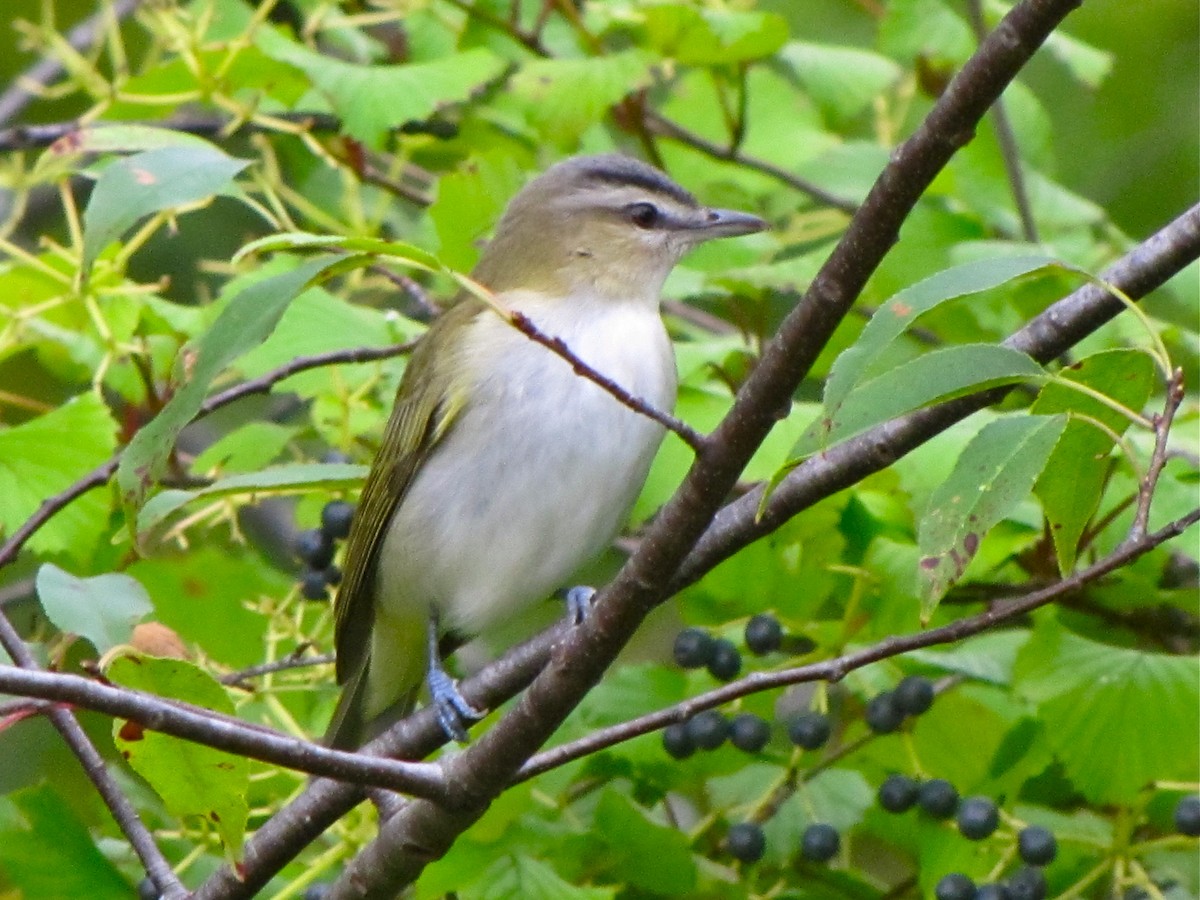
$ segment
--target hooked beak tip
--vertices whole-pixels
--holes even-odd
[[[695,227],[699,237],[703,240],[746,235],[767,230],[770,226],[764,219],[751,214],[733,210],[710,208],[704,212],[704,219]]]

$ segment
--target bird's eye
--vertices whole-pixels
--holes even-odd
[[[627,209],[631,222],[636,226],[643,229],[649,229],[655,226],[659,220],[660,213],[657,207],[651,203],[645,202],[639,202],[628,205]]]

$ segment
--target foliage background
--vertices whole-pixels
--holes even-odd
[[[847,215],[743,161],[719,162],[689,142],[639,134],[640,103],[724,146],[745,74],[745,151],[855,203],[861,200],[895,144],[913,130],[941,85],[975,48],[964,5],[946,2],[592,3],[583,10],[589,40],[571,26],[570,6],[549,4],[542,38],[550,63],[502,31],[509,4],[433,2],[345,7],[311,1],[279,6],[265,23],[237,0],[188,4],[151,4],[110,32],[96,68],[67,54],[69,79],[26,111],[22,122],[247,117],[253,127],[209,139],[250,166],[231,189],[106,247],[84,287],[76,222],[106,155],[38,168],[40,148],[10,149],[3,158],[6,261],[0,275],[0,488],[4,532],[127,440],[165,402],[181,346],[204,333],[243,287],[296,265],[288,256],[228,262],[249,239],[291,229],[409,240],[465,271],[504,202],[530,174],[570,152],[655,148],[670,173],[708,202],[755,210],[773,219],[773,232],[697,252],[672,279],[667,293],[728,324],[671,310],[684,386],[677,415],[701,430],[716,424],[759,349],[839,237]],[[926,894],[952,868],[982,877],[1011,868],[1013,830],[1023,821],[1053,826],[1063,850],[1047,874],[1053,890],[1097,896],[1131,886],[1173,897],[1196,896],[1195,845],[1169,835],[1171,803],[1197,781],[1195,539],[1155,551],[1065,605],[951,648],[918,652],[852,673],[842,684],[752,695],[736,705],[777,722],[810,705],[829,709],[838,730],[825,764],[776,738],[756,759],[729,747],[675,763],[651,734],[592,755],[509,791],[418,884],[419,897],[896,896]],[[1005,97],[1031,186],[1041,249],[1095,273],[1198,197],[1197,26],[1194,3],[1086,3]],[[941,436],[887,471],[817,505],[684,590],[561,731],[567,740],[698,694],[715,682],[667,663],[673,630],[686,621],[735,637],[749,614],[770,608],[823,659],[919,627],[916,535],[930,497],[981,424],[1021,413],[1029,397],[1020,395]],[[354,479],[311,475],[298,499],[262,501],[243,493],[191,504],[133,548],[120,495],[107,488],[89,493],[40,532],[4,577],[2,604],[42,658],[71,671],[109,649],[101,639],[65,641],[73,613],[47,620],[31,581],[43,562],[82,577],[120,571],[144,587],[153,619],[176,633],[200,668],[216,676],[331,640],[327,609],[297,597],[289,540]],[[15,897],[128,896],[144,873],[90,785],[48,724],[35,716],[0,731],[0,889]],[[169,477],[176,485],[318,459],[331,449],[368,463],[399,374],[396,363],[372,362],[308,371],[189,427]],[[949,265],[1027,251],[990,120],[936,182],[860,300],[865,310]],[[292,301],[272,336],[233,362],[220,385],[259,376],[297,356],[409,340],[423,328],[422,298],[450,293],[449,279],[425,275],[409,297],[376,270],[360,270]],[[1040,503],[1021,497],[989,536],[963,582],[934,613],[935,625],[980,610],[993,596],[1058,574]],[[110,718],[83,711],[78,716],[189,886],[197,886],[238,846],[237,827],[216,828],[121,764]],[[998,341],[1080,280],[1053,273],[938,308],[889,352],[895,365],[935,345]],[[892,770],[951,779],[962,792],[996,796],[1009,818],[1001,835],[977,847],[934,821],[890,818],[872,805],[873,788]],[[328,667],[269,677],[254,691],[227,692],[238,715],[303,737],[321,733],[335,698]],[[277,876],[264,896],[294,896],[331,877],[373,834],[373,811],[362,806]],[[6,83],[38,56],[65,52],[53,36],[93,6],[15,0],[0,73]],[[744,481],[770,478],[817,411],[825,374],[864,326],[862,316],[845,321]],[[938,676],[945,690],[931,713],[899,733],[868,740],[861,718],[865,700],[911,671]],[[1147,299],[1156,332],[1193,386],[1197,376],[1196,266]],[[1188,394],[1154,513],[1159,524],[1195,506],[1195,393]],[[1120,504],[1137,490],[1128,465],[1106,443],[1102,494],[1082,561],[1112,550],[1129,524]],[[300,138],[266,117],[292,109],[326,111],[337,59],[402,67],[356,71],[364,82],[332,102],[354,143],[327,131]],[[303,776],[255,762],[219,795],[243,793],[250,830],[302,786]],[[690,460],[685,446],[669,438],[635,513],[636,527],[670,495]],[[737,866],[721,846],[729,824],[757,816],[766,824],[768,855],[757,867]],[[846,848],[831,868],[797,861],[799,833],[817,819],[838,825]],[[1149,345],[1146,333],[1128,316],[1088,339],[1077,354]],[[406,65],[435,65],[461,53],[450,65],[409,84]],[[1153,441],[1135,428],[1128,438],[1143,460]],[[1161,389],[1130,404],[1161,409]],[[531,27],[539,5],[527,3],[519,23]],[[1083,465],[1069,458],[1047,480]]]

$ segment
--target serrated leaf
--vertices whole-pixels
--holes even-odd
[[[1170,656],[1094,642],[1056,626],[1040,630],[1019,654],[1016,688],[1038,706],[1039,714],[1046,723],[1046,735],[1072,784],[1090,801],[1099,804],[1127,804],[1155,780],[1195,781],[1200,757],[1200,674],[1195,657]]]
[[[138,532],[144,533],[190,502],[203,499],[209,500],[240,494],[263,495],[278,495],[318,489],[330,491],[359,487],[368,472],[367,466],[348,464],[299,463],[279,466],[222,478],[200,489],[190,490],[171,489],[163,491],[151,498],[141,509],[138,516]]]
[[[594,823],[602,840],[606,837],[609,851],[615,858],[613,866],[624,874],[630,884],[656,894],[685,896],[695,889],[697,870],[687,837],[681,830],[653,822],[631,801],[611,788],[601,797],[596,809]]]
[[[258,281],[234,296],[207,332],[180,353],[188,369],[177,391],[154,419],[136,433],[123,455],[118,470],[118,480],[124,503],[135,508],[140,505],[150,485],[162,475],[178,434],[198,412],[213,380],[235,359],[260,343],[269,335],[288,305],[312,280],[338,260],[327,256],[305,262],[290,270]]]
[[[697,9],[689,6],[662,4],[645,8],[645,23],[650,43],[665,56],[669,56],[684,64],[704,66],[731,64],[769,56],[783,46],[788,37],[787,21],[778,14],[758,11],[739,11],[723,9]]]
[[[30,900],[58,898],[94,898],[98,900],[126,900],[137,891],[119,872],[115,865],[100,851],[74,809],[48,784],[40,784],[7,795],[19,815],[19,821],[0,830],[0,866],[7,886],[18,889],[16,896]]]
[[[407,122],[425,120],[442,106],[467,99],[473,91],[501,74],[506,64],[501,58],[482,48],[471,49],[432,61],[397,65],[358,65],[317,53],[270,30],[259,29],[256,38],[259,48],[271,58],[296,66],[310,77],[314,85],[328,97],[334,112],[342,118],[345,131],[373,149],[381,149],[388,130]]]
[[[117,160],[105,168],[93,189],[84,213],[83,270],[87,271],[101,251],[141,219],[155,212],[202,200],[225,188],[250,161],[232,158],[213,146],[176,145],[148,150]]]
[[[464,894],[464,900],[545,900],[614,900],[617,888],[575,886],[564,880],[548,864],[523,856],[505,856],[489,868],[488,873],[468,894]]]
[[[201,816],[214,826],[230,853],[236,856],[240,851],[248,814],[246,795],[249,784],[249,760],[244,757],[148,730],[135,723],[114,721],[114,744],[133,769],[147,781],[160,796],[171,813],[178,816]],[[203,670],[184,660],[127,655],[113,659],[105,674],[112,681],[137,690],[180,700],[224,714],[233,715],[233,705],[224,688]]]
[[[12,428],[0,430],[0,526],[10,535],[48,498],[56,495],[110,457],[116,446],[116,427],[106,406],[94,392],[70,400],[50,412]],[[77,560],[88,557],[102,534],[96,523],[104,521],[107,514],[107,502],[98,492],[92,492],[79,498],[60,512],[31,538],[29,548],[39,552],[67,553]]]
[[[535,60],[524,65],[511,82],[513,92],[528,103],[530,120],[547,133],[560,140],[564,137],[573,139],[594,123],[601,120],[608,110],[629,94],[648,85],[650,80],[650,59],[639,50],[629,50],[604,56],[575,59],[551,59]]]
[[[894,61],[875,53],[852,47],[839,47],[793,40],[778,54],[808,93],[827,116],[837,121],[852,117],[867,109],[871,102],[899,79],[903,71]]]
[[[52,564],[41,565],[36,577],[36,592],[47,616],[61,631],[85,637],[101,654],[129,640],[134,625],[154,609],[150,597],[141,584],[126,574],[110,573],[84,578],[77,577]]]
[[[1114,443],[1107,434],[1089,422],[1073,419],[1068,425],[1034,489],[1044,508],[1053,539],[1060,572],[1065,575],[1074,568],[1079,540],[1087,524],[1098,509],[1109,467],[1108,457]],[[1134,411],[1140,411],[1149,398],[1154,385],[1155,367],[1152,358],[1142,350],[1117,349],[1093,354],[1060,373],[1062,378],[1090,387]],[[1054,382],[1047,382],[1031,407],[1032,414],[1048,414],[1071,411],[1096,419],[1118,434],[1123,434],[1130,424],[1129,418],[1097,400]]]
[[[967,445],[946,482],[935,491],[918,529],[918,544],[921,553],[922,591],[922,617],[927,618],[951,584],[961,577],[987,531],[1002,519],[1027,497],[1067,424],[1066,416],[1038,416],[1014,415],[990,423]]]
[[[860,433],[873,426],[931,403],[982,390],[1044,376],[1044,370],[1034,359],[1019,351],[996,344],[967,344],[938,349],[922,355],[855,386],[833,411],[829,411],[806,430],[793,449],[793,457],[803,456]]]

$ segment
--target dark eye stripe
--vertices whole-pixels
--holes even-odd
[[[693,195],[652,167],[631,159],[620,157],[606,157],[582,173],[587,180],[608,185],[633,187],[669,198],[682,205],[694,208],[698,205]]]

